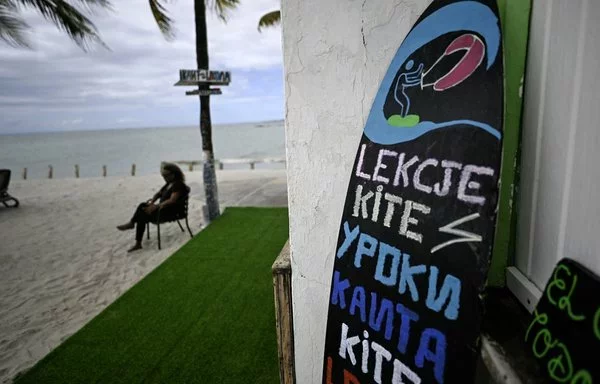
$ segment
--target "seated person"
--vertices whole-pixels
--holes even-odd
[[[170,163],[163,164],[161,173],[166,183],[151,199],[139,205],[130,221],[116,227],[122,231],[132,229],[136,227],[135,245],[127,251],[130,252],[137,250],[142,249],[141,243],[146,226],[148,222],[156,223],[158,218],[159,209],[160,207],[160,218],[161,222],[173,219],[178,211],[180,211],[184,196],[188,193],[184,174],[178,166]],[[154,204],[156,200],[159,200],[159,204]]]

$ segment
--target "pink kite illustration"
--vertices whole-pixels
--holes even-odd
[[[444,53],[433,65],[427,72],[422,75],[422,79],[444,58],[461,50],[465,51],[464,55],[456,65],[446,74],[433,83],[427,84],[422,84],[422,88],[433,86],[434,91],[443,91],[453,87],[459,84],[472,75],[483,61],[485,54],[485,46],[482,40],[477,36],[473,34],[463,34],[455,39],[449,44]]]

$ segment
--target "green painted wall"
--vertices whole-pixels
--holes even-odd
[[[500,11],[504,45],[505,101],[503,152],[500,181],[500,196],[492,259],[488,277],[488,286],[500,287],[505,285],[506,268],[514,253],[514,238],[517,212],[514,207],[515,186],[517,182],[518,152],[521,134],[522,93],[520,90],[525,69],[530,17],[532,0],[498,0]]]

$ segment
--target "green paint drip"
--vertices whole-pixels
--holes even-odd
[[[400,115],[394,115],[390,116],[387,120],[388,124],[392,126],[399,127],[407,128],[415,126],[420,122],[420,117],[417,115],[411,114],[404,117]]]

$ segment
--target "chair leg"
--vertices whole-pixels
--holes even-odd
[[[160,230],[160,224],[161,223],[157,222],[157,228],[158,244],[158,248],[160,251],[161,247],[161,243]]]
[[[182,232],[186,232],[185,231],[181,224],[179,220],[177,220],[177,222]]]
[[[191,229],[190,229],[187,217],[186,218],[185,223],[191,237],[193,238],[193,235]]]

